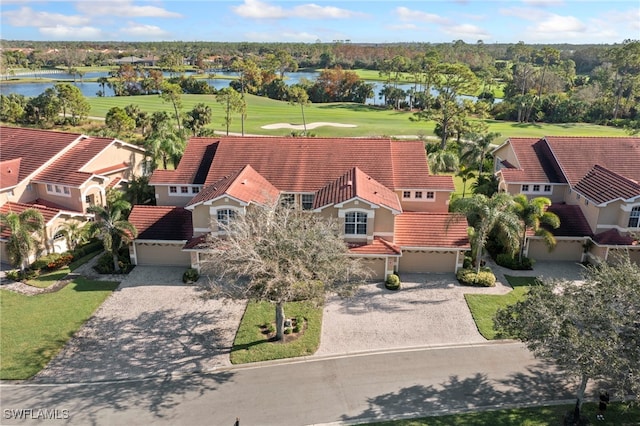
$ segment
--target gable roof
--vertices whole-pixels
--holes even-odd
[[[222,137],[217,138],[191,138],[180,163],[175,171],[155,171],[150,181],[151,185],[176,183],[191,184],[197,183],[195,178],[207,171],[204,184],[209,185],[249,164],[262,176],[280,190],[286,192],[315,192],[351,168],[357,167],[390,190],[405,188],[428,188],[433,182],[453,189],[452,177],[430,180],[425,150],[422,141],[400,141],[385,139],[309,138],[258,137]],[[210,164],[204,153],[212,157]]]
[[[466,249],[470,248],[469,238],[467,232],[467,222],[463,215],[448,213],[440,213],[408,212],[396,216],[395,225],[394,243],[402,247],[416,247],[447,248]]]
[[[613,228],[606,231],[600,233],[594,236],[593,239],[598,245],[636,245],[638,244],[637,240],[632,237],[628,235],[622,235],[617,229]]]
[[[633,198],[640,197],[640,184],[596,164],[586,174],[583,178],[579,180],[575,186],[576,190],[597,204],[602,204],[619,199],[628,200]],[[640,169],[640,158],[637,165]]]
[[[59,209],[37,204],[30,204],[22,203],[8,202],[0,207],[0,213],[6,214],[11,212],[14,213],[19,214],[28,209],[34,209],[41,213],[44,219],[45,227],[55,218],[63,212]],[[6,239],[12,235],[8,228],[4,228],[0,234],[0,238]]]
[[[31,175],[39,170],[54,158],[62,153],[83,136],[78,134],[37,129],[19,128],[0,126],[0,141],[2,161],[4,170],[9,167],[19,165],[19,169],[11,172],[17,174],[17,179],[12,177],[8,182],[3,179],[0,185],[4,188],[12,186],[26,179]],[[20,160],[17,162],[5,163],[9,160]]]
[[[378,237],[374,237],[373,242],[369,244],[365,243],[348,243],[349,252],[353,254],[366,255],[394,255],[396,256],[401,254],[401,249],[395,244]]]
[[[249,165],[229,175],[224,177],[217,182],[206,186],[186,205],[193,206],[212,200],[224,195],[227,195],[246,203],[252,202],[264,204],[272,200],[277,200],[279,193],[278,189],[276,188]]]
[[[500,170],[505,180],[509,182],[530,182],[553,183],[564,183],[565,180],[554,165],[547,146],[543,141],[537,138],[510,138],[506,143],[511,145],[513,151],[519,164],[519,167],[503,161],[504,168]]]
[[[394,211],[398,212],[402,211],[402,207],[395,192],[392,191],[365,173],[357,167],[354,167],[336,179],[317,191],[314,201],[314,209],[320,208],[332,204],[339,204],[355,198],[359,198],[375,205],[384,206]]]
[[[192,235],[192,223],[191,212],[180,207],[147,206],[143,205],[135,205],[130,214],[128,220],[134,225],[138,232],[137,239],[148,240],[174,240],[181,241],[190,239]]]
[[[555,203],[548,206],[548,211],[557,215],[560,221],[560,225],[558,228],[554,229],[545,226],[554,236],[577,237],[592,236],[592,230],[587,220],[583,214],[580,206],[561,203]]]
[[[16,186],[19,182],[19,175],[21,162],[22,158],[17,158],[4,161],[0,161],[0,183],[2,186],[2,188],[8,188]]]

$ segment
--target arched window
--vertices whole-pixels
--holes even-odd
[[[350,212],[345,214],[345,234],[350,235],[367,235],[367,213],[359,212]]]
[[[630,228],[636,228],[640,227],[640,206],[635,206],[637,207],[633,207],[630,213],[629,221],[628,226]]]

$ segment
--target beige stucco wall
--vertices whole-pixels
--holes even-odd
[[[424,199],[420,200],[416,200],[412,198],[403,198],[403,191],[395,191],[400,201],[403,211],[422,212],[447,212],[451,193],[450,191],[434,191],[434,200],[428,200]],[[421,191],[423,192],[423,197],[426,196],[426,192],[431,192],[431,190],[426,190],[426,189]],[[411,190],[412,197],[415,190]]]
[[[145,157],[144,153],[130,147],[121,145],[117,143],[113,143],[88,163],[84,166],[82,170],[91,173],[96,171],[123,163],[129,163],[128,169],[120,174],[123,178],[128,179],[134,175],[139,176],[142,174],[141,165]]]
[[[545,260],[562,261],[574,261],[578,262],[582,261],[584,239],[568,240],[557,240],[557,245],[551,252],[542,240],[530,239],[529,247],[527,257],[534,259],[537,261]]]
[[[494,153],[494,170],[496,170],[496,165],[498,158],[501,160],[506,160],[515,166],[520,166],[513,151],[510,144],[507,144],[497,149]]]
[[[363,267],[369,270],[370,273],[369,280],[386,280],[385,271],[386,258],[382,257],[380,258],[363,258],[362,261]]]
[[[183,242],[171,243],[148,243],[141,241],[135,243],[136,261],[138,265],[152,265],[175,266],[180,266],[189,267],[191,263],[191,256],[190,252],[184,252],[181,250],[184,244]]]
[[[156,205],[161,206],[177,206],[182,207],[186,206],[191,199],[197,195],[196,193],[192,193],[191,188],[189,189],[189,193],[183,195],[180,191],[182,185],[170,185],[175,186],[178,192],[175,194],[169,194],[169,185],[160,185],[154,186],[156,197]]]
[[[216,200],[210,205],[198,205],[192,212],[192,219],[194,231],[194,235],[198,235],[203,233],[205,228],[209,228],[211,232],[217,232],[218,230],[216,222],[217,218],[217,214],[211,214],[211,209],[226,208],[230,208],[236,210],[238,214],[243,214],[245,209],[237,200],[229,197],[223,197],[223,198]]]
[[[423,251],[409,250],[403,249],[403,253],[399,260],[399,273],[451,272],[455,272],[456,264],[456,251],[433,251],[427,250]]]
[[[40,197],[39,196],[37,185],[31,185],[30,187],[24,182],[9,190],[4,190],[0,192],[0,206],[3,205],[7,202],[24,203],[29,203]]]

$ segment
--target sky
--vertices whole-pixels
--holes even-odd
[[[80,0],[76,1],[0,0],[0,38],[8,40],[172,41],[267,42],[282,42],[325,43],[341,40],[356,43],[424,42],[435,43],[462,40],[467,43],[515,43],[522,41],[528,44],[543,43],[599,44],[621,43],[626,39],[640,39],[640,0],[448,0],[344,1],[322,0],[301,1],[249,0],[198,0],[194,1],[164,0]]]

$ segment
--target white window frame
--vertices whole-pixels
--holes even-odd
[[[177,194],[177,186],[169,186],[168,189],[169,194]]]
[[[426,200],[431,201],[435,201],[436,197],[436,195],[435,191],[427,191],[425,195]]]
[[[538,184],[534,184],[532,188],[532,192],[540,192],[540,190],[541,186]]]
[[[313,194],[302,194],[301,197],[301,205],[303,210],[311,210],[313,207],[315,199],[315,195]],[[309,202],[309,198],[310,196],[310,200]],[[305,198],[307,199],[305,202]],[[307,205],[308,207],[304,206]]]
[[[403,191],[403,199],[410,199],[411,197],[411,191]]]
[[[423,191],[415,191],[414,194],[414,198],[417,199],[423,199]]]
[[[522,184],[521,187],[521,192],[526,193],[524,192],[529,192],[529,189],[530,185],[528,184]]]
[[[640,206],[636,206],[631,209],[629,216],[628,226],[627,227],[632,229],[635,228],[640,228]],[[633,220],[635,220],[635,226],[631,225]]]
[[[69,187],[64,185],[50,184],[46,184],[46,192],[49,194],[62,197],[71,197],[71,192]]]
[[[236,218],[238,214],[237,210],[230,207],[225,207],[216,209],[216,222],[218,226],[218,229],[221,229],[221,226],[228,226],[229,223]],[[225,217],[221,218],[221,216],[223,213]]]
[[[552,186],[550,185],[544,185],[544,191],[545,193],[549,193],[552,192]]]
[[[369,216],[367,212],[354,210],[352,211],[345,212],[344,221],[344,232],[346,236],[366,236],[368,231],[368,220]],[[353,226],[353,233],[347,232],[347,226]],[[357,232],[362,229],[365,232]]]

